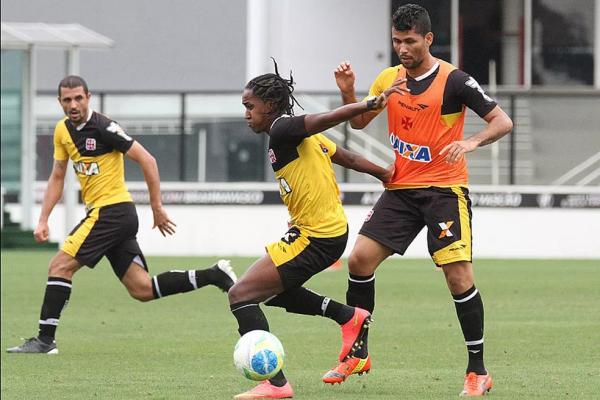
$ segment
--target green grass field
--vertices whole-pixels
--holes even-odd
[[[7,355],[3,350],[37,333],[37,322],[46,279],[47,264],[52,252],[3,252],[1,260],[2,348],[1,399],[228,399],[254,385],[237,373],[232,362],[233,347],[237,339],[237,324],[229,311],[226,296],[213,287],[144,304],[131,300],[104,260],[94,271],[85,268],[76,275],[70,303],[62,316],[57,337],[60,355]],[[369,375],[351,378],[341,386],[325,386],[319,379],[334,364],[340,344],[339,330],[335,323],[322,318],[287,314],[283,310],[264,307],[273,332],[280,338],[286,350],[286,374],[300,399],[453,399],[460,391],[467,356],[451,299],[440,271],[436,271],[429,260],[391,259],[377,273],[376,311],[370,337],[373,368]],[[490,393],[491,399],[598,399],[600,395],[600,261],[524,261],[480,260],[476,265],[476,281],[486,305],[486,364],[495,378],[495,387]],[[308,287],[337,299],[345,299],[346,275],[345,270],[321,273],[308,283]],[[211,264],[213,260],[195,258],[149,257],[151,273]],[[241,272],[254,260],[237,258],[232,260],[237,272]]]

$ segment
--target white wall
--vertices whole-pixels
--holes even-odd
[[[151,230],[152,213],[149,206],[139,205],[138,210],[140,221],[139,242],[146,255],[161,255],[258,256],[263,254],[266,243],[278,240],[286,230],[287,213],[284,206],[168,206],[167,211],[177,225],[177,233],[174,237],[163,238],[157,230]],[[474,257],[497,258],[531,258],[600,259],[600,246],[597,233],[600,222],[600,209],[513,209],[473,208]],[[369,206],[346,206],[351,232],[346,254],[352,249],[357,233],[368,210]],[[51,240],[61,242],[66,233],[63,210],[59,204],[50,218]],[[405,255],[409,257],[428,257],[425,235],[423,230]],[[18,205],[8,203],[7,207],[13,220],[20,218]],[[38,218],[40,207],[36,206],[34,221]],[[82,208],[79,215],[84,216]]]
[[[273,71],[272,61],[267,57],[272,56],[278,61],[280,74],[286,78],[292,69],[296,81],[298,90],[309,91],[337,90],[333,76],[333,70],[341,61],[350,60],[357,75],[357,90],[366,92],[380,71],[390,65],[391,21],[390,12],[391,8],[389,0],[366,1],[362,0],[305,0],[301,1],[283,0],[273,0],[267,1],[257,0],[260,10],[268,25],[263,34],[264,48],[251,41],[247,46],[251,57],[255,54],[261,58],[263,63],[261,68],[248,64],[250,69],[263,69],[249,74],[261,74]],[[258,28],[252,28],[255,35]],[[249,2],[249,8],[254,2]]]
[[[69,3],[68,8],[62,0],[1,0],[2,21],[16,22],[79,23],[114,40],[114,48],[107,51],[83,51],[81,58],[81,73],[87,80],[93,91],[112,90],[241,90],[246,81],[247,11],[252,1],[145,0],[141,1],[104,0],[81,0]],[[391,8],[389,0],[257,0],[269,10],[262,25],[268,33],[262,38],[269,50],[262,55],[263,63],[260,74],[273,71],[269,56],[274,56],[280,63],[282,73],[293,69],[299,83],[298,90],[336,90],[331,72],[339,62],[348,58],[353,61],[359,78],[358,87],[365,91],[381,69],[389,66],[390,52],[390,16]],[[58,82],[65,74],[65,55],[59,51],[40,50],[39,54],[38,89],[55,91]]]

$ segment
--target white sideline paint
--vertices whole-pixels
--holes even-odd
[[[146,255],[241,256],[263,256],[265,245],[278,239],[287,231],[288,212],[283,205],[249,206],[181,206],[167,205],[166,209],[172,220],[177,224],[175,236],[164,238],[157,229],[152,230],[152,212],[148,205],[137,205],[140,224],[138,239],[141,247]],[[600,225],[600,209],[525,209],[473,208],[473,244],[474,258],[553,258],[576,259],[600,259],[598,232]],[[355,241],[357,233],[370,207],[366,206],[345,206],[349,221],[350,235],[345,257],[349,255]],[[50,217],[50,240],[61,242],[72,227],[65,227],[62,205],[58,204]],[[429,258],[424,229],[405,253],[408,258]],[[14,221],[20,218],[19,204],[7,204],[6,207]],[[36,205],[33,219],[37,221],[41,206]],[[80,217],[84,218],[84,210],[81,206]]]

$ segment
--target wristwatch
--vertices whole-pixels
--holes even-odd
[[[370,96],[366,98],[367,110],[373,110],[375,107],[376,102],[378,97],[376,96]]]

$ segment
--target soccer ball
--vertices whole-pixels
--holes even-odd
[[[234,353],[234,363],[239,372],[247,378],[252,380],[259,381],[265,380],[273,377],[282,369],[285,357],[283,347],[278,338],[269,332],[261,330],[253,330],[243,335],[238,341],[235,346]]]

